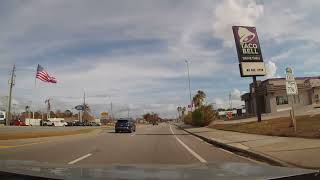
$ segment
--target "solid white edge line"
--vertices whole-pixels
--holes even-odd
[[[91,156],[93,154],[90,153],[88,154],[83,156],[72,161],[68,163],[70,165],[74,164],[82,160]]]
[[[183,147],[189,151],[189,153],[190,153],[202,163],[207,163],[207,161],[198,154],[195,152],[184,143],[175,135],[172,129],[171,125],[169,125],[171,132],[176,139]]]

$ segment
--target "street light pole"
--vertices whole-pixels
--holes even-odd
[[[185,61],[187,66],[188,76],[189,91],[190,105],[191,107],[190,108],[192,113],[193,106],[191,94],[191,90],[190,79],[189,64],[189,63],[186,59]]]

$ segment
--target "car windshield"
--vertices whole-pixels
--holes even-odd
[[[124,123],[128,123],[130,121],[126,120],[118,120],[117,123],[121,123],[119,124]]]
[[[2,171],[10,170],[27,174],[55,174],[45,178],[62,179],[89,179],[93,175],[110,173],[113,177],[103,179],[169,179],[190,178],[207,179],[212,175],[221,176],[213,178],[270,179],[320,169],[320,0],[145,0],[0,0],[0,180]],[[71,177],[73,172],[84,177]]]

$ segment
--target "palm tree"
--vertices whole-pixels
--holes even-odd
[[[198,90],[197,93],[193,98],[193,103],[195,106],[197,108],[203,105],[203,103],[206,97],[206,95],[202,90]]]
[[[200,102],[200,106],[201,105],[203,104],[206,97],[206,95],[202,90],[198,90],[197,94],[198,94]]]
[[[181,117],[182,107],[178,106],[177,109],[179,115],[179,119]]]
[[[181,111],[182,113],[183,118],[184,116],[186,111],[186,107],[183,107]]]

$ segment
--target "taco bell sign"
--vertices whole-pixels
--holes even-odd
[[[265,65],[264,66],[261,50],[257,33],[255,27],[241,26],[233,26],[232,28],[238,55],[238,59],[240,64],[240,72],[242,77],[253,76],[262,76],[266,74]]]

